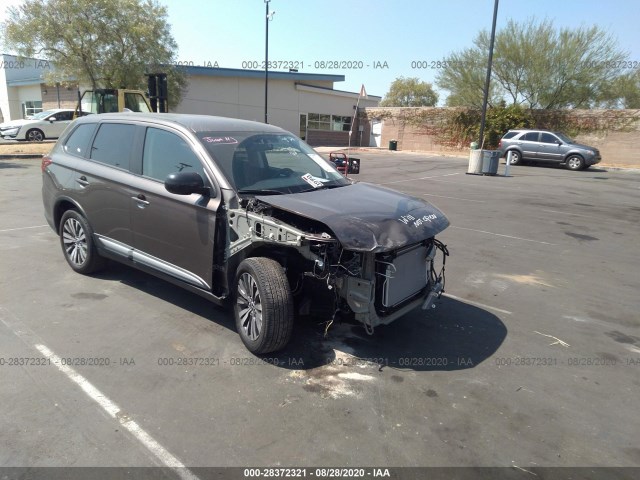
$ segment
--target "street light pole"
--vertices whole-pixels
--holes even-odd
[[[482,150],[484,141],[484,135],[486,115],[492,67],[492,62],[495,38],[496,24],[499,0],[495,0],[494,7],[492,29],[490,41],[489,53],[486,78],[484,88],[484,93],[479,138],[479,145]]]
[[[264,0],[265,4],[265,88],[264,111],[264,123],[268,125],[268,53],[269,23],[270,17],[272,18],[275,12],[269,13],[269,4],[270,0]]]

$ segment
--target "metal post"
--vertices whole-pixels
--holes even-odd
[[[268,46],[269,24],[269,4],[270,0],[265,0],[265,64],[265,88],[264,111],[264,123],[268,125]]]
[[[507,154],[506,158],[505,177],[507,177],[509,176],[510,164],[512,156],[512,151],[509,151]]]
[[[495,37],[496,24],[499,0],[495,0],[493,18],[492,29],[490,41],[489,53],[486,78],[485,80],[484,93],[479,139],[479,145],[482,150],[484,147],[484,132],[489,91],[491,74],[493,53]]]

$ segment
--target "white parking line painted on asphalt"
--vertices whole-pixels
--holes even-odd
[[[179,477],[184,480],[198,480],[198,477],[193,474],[184,464],[161,445],[134,421],[125,417],[118,419],[117,415],[121,410],[119,406],[112,401],[85,378],[68,365],[64,364],[58,356],[43,344],[35,344],[35,348],[72,381],[78,385],[84,392],[88,396],[93,400],[114,419],[118,420],[121,425],[126,429],[156,457],[163,465],[174,470]]]
[[[422,195],[427,196],[431,196],[443,198],[453,199],[465,201],[480,203],[486,203],[486,201],[471,199],[467,199],[465,198],[448,196],[432,194],[423,193]]]
[[[450,227],[453,228],[482,233],[502,237],[525,241],[547,245],[554,246],[557,244],[531,239],[530,239],[503,234],[485,231],[483,230],[468,228],[451,225]]]
[[[513,313],[510,311],[494,307],[481,303],[466,299],[447,293],[443,293],[442,296],[466,303],[483,308],[493,310],[505,314],[510,315]]]
[[[563,214],[567,215],[583,217],[592,217],[592,215],[579,214],[567,212],[558,211],[554,210],[541,210],[542,212],[553,213]]]
[[[47,227],[50,225],[37,225],[39,226],[21,227],[17,228],[7,229],[0,230],[0,233],[5,232],[15,231],[28,229],[32,229],[39,228]]]
[[[378,184],[380,185],[385,185],[401,183],[427,179],[433,179],[435,178],[451,176],[460,174],[460,172],[456,172],[458,173],[444,174],[445,175],[428,176],[416,178],[400,180],[389,182],[384,182]]]

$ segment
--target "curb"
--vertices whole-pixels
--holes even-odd
[[[0,156],[0,160],[13,159],[28,159],[41,158],[46,154],[3,154],[1,155]]]

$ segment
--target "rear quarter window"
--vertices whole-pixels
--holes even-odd
[[[528,132],[520,137],[520,140],[527,141],[534,141],[534,142],[538,141],[539,132]]]
[[[512,132],[508,132],[501,138],[505,140],[510,139],[516,136],[519,132],[515,132],[516,131]]]
[[[81,124],[76,127],[67,139],[64,145],[64,151],[69,154],[87,158],[88,156],[88,151],[89,143],[97,126],[93,122],[88,124]]]
[[[134,125],[110,123],[103,123],[99,128],[91,148],[90,157],[92,160],[123,169],[128,170],[130,166],[130,161],[132,146],[134,143],[135,129]]]

